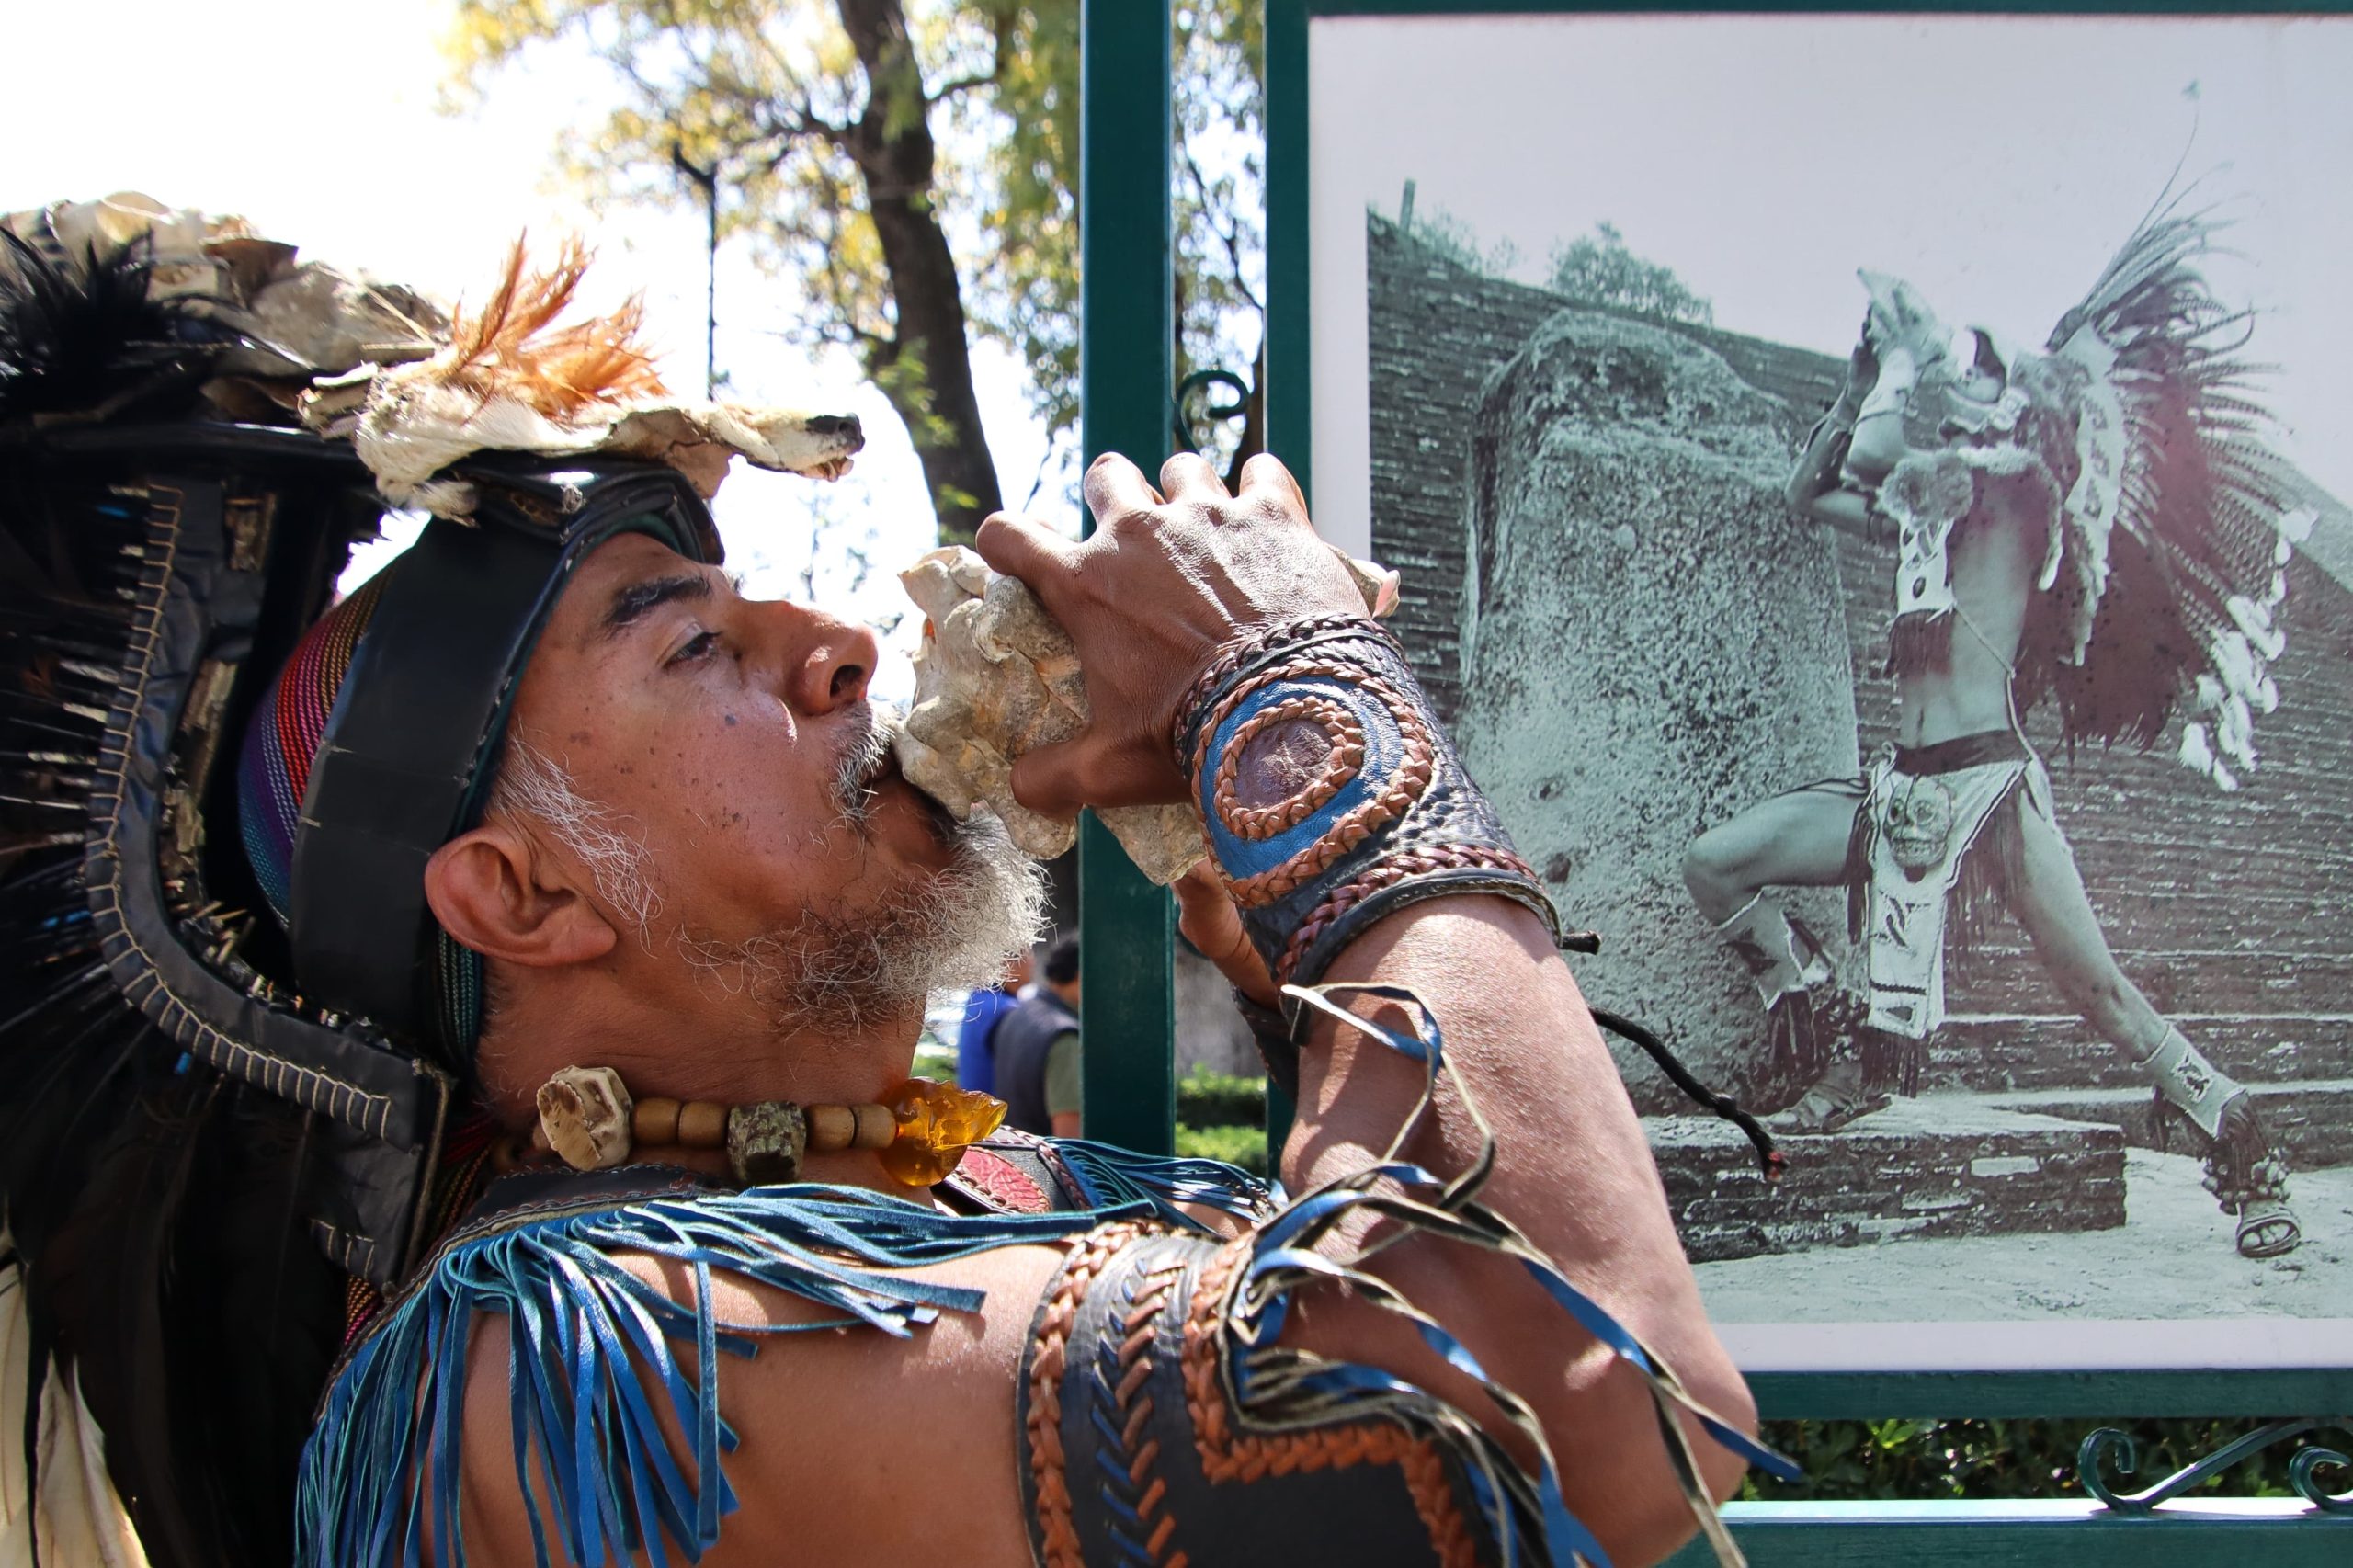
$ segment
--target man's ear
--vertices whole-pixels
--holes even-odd
[[[490,823],[464,834],[436,851],[426,865],[425,882],[429,906],[445,930],[461,945],[492,959],[526,967],[556,968],[598,960],[613,949],[619,935],[590,901],[573,889],[535,876],[537,858],[529,842],[505,824]]]

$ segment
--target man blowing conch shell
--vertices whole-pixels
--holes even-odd
[[[506,280],[383,369],[292,361],[228,376],[259,296],[213,253],[291,267],[198,219],[142,207],[77,251],[65,210],[19,216],[1,278],[0,519],[17,573],[0,665],[44,738],[0,742],[0,988],[28,1005],[0,1045],[0,1176],[13,1234],[0,1342],[39,1414],[32,1502],[12,1402],[0,1548],[67,1518],[113,1562],[882,1564],[1656,1562],[1697,1528],[1737,1562],[1711,1506],[1757,1460],[1749,1396],[1707,1322],[1632,1110],[1555,942],[1559,923],[1279,461],[1254,459],[1236,494],[1192,454],[1146,474],[1108,456],[1084,477],[1097,531],[1079,544],[1009,515],[981,528],[979,559],[1029,593],[1051,621],[996,622],[1031,678],[1084,722],[1006,760],[1006,822],[1033,846],[1085,807],[1135,812],[1168,848],[1186,932],[1243,990],[1300,1107],[1275,1188],[1223,1165],[995,1131],[1001,1105],[909,1076],[928,994],[994,979],[1040,924],[1039,875],[994,813],[914,789],[869,692],[874,635],[822,608],[746,598],[724,570],[705,500],[730,452],[831,478],[859,446],[854,420],[681,404],[663,392],[625,320],[561,325],[578,262]],[[345,551],[380,515],[369,488],[441,513],[364,588],[331,600]],[[505,406],[507,448],[408,461],[441,437],[452,388]],[[211,305],[144,290],[148,229],[167,230]],[[1001,594],[961,562],[942,569],[961,601]]]

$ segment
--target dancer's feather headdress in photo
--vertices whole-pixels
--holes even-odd
[[[1948,460],[1984,472],[2032,472],[2050,505],[2048,545],[2018,662],[2016,697],[2022,710],[2053,697],[2066,740],[2154,745],[2179,718],[2178,758],[2227,790],[2256,765],[2253,722],[2279,700],[2270,669],[2285,648],[2276,614],[2286,592],[2286,565],[2317,518],[2313,486],[2279,456],[2256,384],[2264,369],[2245,358],[2255,313],[2220,301],[2200,269],[2222,225],[2172,199],[2159,204],[2036,352],[2018,349],[1985,328],[1947,334],[1905,284],[1866,273],[1874,329],[1913,345],[1925,370],[1906,413],[1907,436]]]
[[[11,1466],[28,1396],[94,1433],[149,1558],[185,1564],[283,1560],[293,1460],[335,1342],[344,1291],[392,1287],[431,1229],[462,1120],[483,994],[478,962],[440,934],[422,899],[423,858],[477,819],[494,778],[512,689],[570,562],[618,531],[644,531],[699,562],[721,555],[706,502],[733,460],[831,479],[861,443],[853,417],[676,398],[659,381],[633,303],[599,317],[575,309],[587,257],[573,244],[537,267],[518,243],[483,294],[446,311],[416,291],[324,266],[244,225],[125,196],[0,218],[0,1341],[28,1381],[6,1391]],[[431,514],[415,545],[339,607],[334,595],[353,544],[374,537],[389,506]],[[0,1508],[0,1547],[11,1548],[44,1515]]]

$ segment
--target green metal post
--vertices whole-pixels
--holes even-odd
[[[1171,15],[1169,0],[1084,0],[1081,16],[1081,441],[1087,461],[1107,450],[1125,453],[1152,473],[1165,452],[1173,370],[1171,149],[1173,137]],[[1143,878],[1091,812],[1082,823],[1079,851],[1085,1136],[1151,1153],[1172,1151],[1174,1118],[1173,900]]]
[[[1307,90],[1308,0],[1267,0],[1265,57],[1268,297],[1266,408],[1268,449],[1289,467],[1303,493],[1313,504],[1312,437],[1307,385],[1309,366],[1308,108]],[[1267,1105],[1269,1171],[1276,1170],[1294,1116],[1293,1103],[1269,1080]]]

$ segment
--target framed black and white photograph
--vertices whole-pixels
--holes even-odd
[[[1751,1373],[2339,1367],[2353,1344],[2353,22],[2343,18],[1584,15],[1314,17],[1307,23],[1305,141],[1301,199],[1313,507],[1328,537],[1403,574],[1396,629],[1466,759],[1564,915],[1601,942],[1574,967],[1590,1002],[1646,1024],[1695,1075],[1763,1118],[1786,1165],[1773,1183],[1741,1130],[1695,1106],[1638,1051],[1619,1051],[1712,1316]]]

